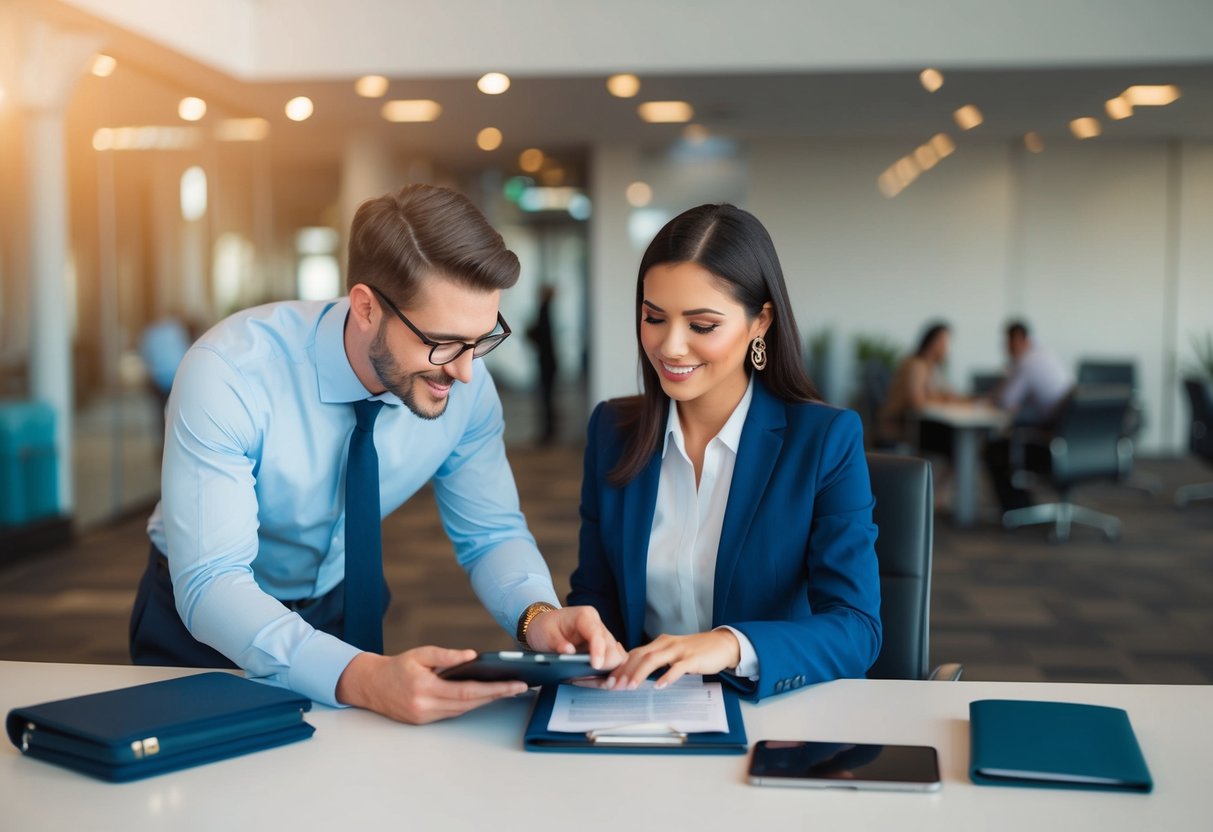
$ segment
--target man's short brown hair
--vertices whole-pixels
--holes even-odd
[[[488,291],[510,288],[517,282],[520,268],[516,255],[507,248],[501,236],[467,197],[447,188],[428,185],[408,185],[395,192],[365,201],[359,206],[351,226],[348,256],[347,288],[362,283],[378,288],[403,307],[409,304],[426,276],[439,276],[472,288]]]

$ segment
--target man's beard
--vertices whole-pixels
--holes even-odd
[[[371,364],[378,378],[385,388],[397,396],[408,409],[418,417],[428,420],[436,419],[444,413],[449,399],[443,399],[437,406],[437,411],[427,411],[420,408],[416,400],[416,388],[415,381],[420,378],[428,378],[438,383],[449,383],[449,379],[440,371],[432,373],[406,373],[400,369],[399,365],[387,346],[385,334],[385,320],[381,325],[371,346],[369,356]]]

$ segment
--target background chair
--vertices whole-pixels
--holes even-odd
[[[881,587],[882,650],[868,674],[868,678],[958,681],[964,671],[960,664],[942,665],[929,672],[929,620],[933,535],[933,490],[930,464],[924,459],[871,452],[867,456],[875,504],[873,519],[879,530],[876,546]]]
[[[1121,435],[1129,441],[1121,445],[1121,467],[1120,484],[1144,492],[1152,497],[1162,490],[1162,482],[1155,476],[1134,470],[1136,440],[1145,426],[1144,410],[1137,387],[1135,366],[1134,362],[1114,361],[1081,360],[1078,367],[1077,383],[1081,385],[1121,385],[1129,387],[1132,394]]]
[[[1052,430],[1042,435],[1039,430],[1017,430],[1012,435],[1012,460],[1023,460],[1031,456],[1026,444],[1038,444],[1047,448],[1047,478],[1060,497],[1056,502],[1013,509],[1003,514],[1003,526],[1008,529],[1044,523],[1054,523],[1053,539],[1067,541],[1073,522],[1099,528],[1109,540],[1118,539],[1120,532],[1120,522],[1116,517],[1074,504],[1069,497],[1075,485],[1098,480],[1119,480],[1122,471],[1123,445],[1128,441],[1122,434],[1126,411],[1130,406],[1132,390],[1124,385],[1077,385],[1063,405]]]
[[[975,396],[984,396],[991,393],[1000,386],[1005,379],[1005,374],[1001,372],[996,372],[984,371],[982,372],[975,372],[971,375],[970,382],[970,393]]]
[[[1213,465],[1213,394],[1209,382],[1197,377],[1186,377],[1183,382],[1190,408],[1191,420],[1189,436],[1189,447],[1192,453],[1206,462]],[[1183,507],[1193,500],[1213,498],[1213,482],[1184,485],[1176,491],[1174,499],[1177,506]]]

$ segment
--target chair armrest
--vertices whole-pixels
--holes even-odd
[[[927,678],[928,681],[958,681],[961,679],[964,669],[963,665],[958,663],[947,663],[935,667],[930,673]]]

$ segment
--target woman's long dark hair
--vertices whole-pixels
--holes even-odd
[[[941,334],[949,332],[951,327],[945,322],[941,321],[931,322],[924,331],[915,354],[919,357],[925,357],[926,354]]]
[[[789,403],[821,400],[803,365],[800,337],[776,251],[767,230],[751,213],[730,204],[706,204],[685,211],[666,224],[648,246],[639,267],[634,311],[642,381],[642,395],[618,401],[621,428],[630,436],[619,463],[608,474],[608,482],[621,487],[643,471],[657,448],[666,419],[668,398],[652,365],[645,356],[641,340],[640,310],[644,299],[644,277],[653,266],[687,262],[697,263],[720,280],[752,321],[769,301],[774,316],[765,336],[768,362],[760,377],[770,393]]]

